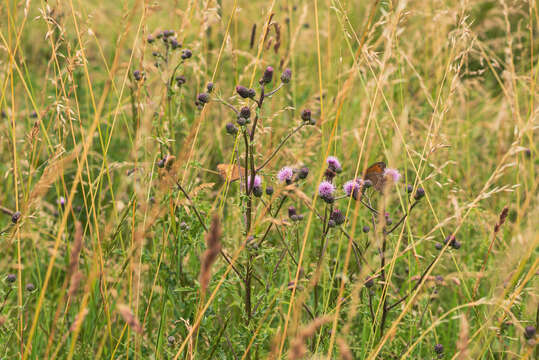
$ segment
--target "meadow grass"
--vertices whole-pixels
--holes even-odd
[[[537,160],[539,11],[534,0],[212,1],[5,1],[0,4],[0,173],[0,359],[488,359],[532,359],[538,356],[539,289],[538,164]],[[367,167],[381,161],[401,175],[400,179],[373,173]],[[347,197],[342,185],[358,178],[357,189]]]

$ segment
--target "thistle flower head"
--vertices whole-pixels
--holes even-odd
[[[387,178],[391,179],[394,183],[396,183],[401,179],[401,175],[398,170],[389,168],[386,168],[384,171],[384,177]]]
[[[354,179],[347,181],[343,186],[343,190],[344,190],[347,196],[354,196],[355,199],[357,197],[357,193],[360,191],[363,180],[361,179]]]
[[[253,188],[258,188],[260,187],[262,182],[262,178],[258,175],[255,175],[253,183]],[[247,184],[250,189],[251,186],[251,176],[248,176],[247,179]]]
[[[293,177],[293,170],[291,167],[285,166],[278,172],[277,177],[278,181],[282,183],[286,182],[287,184],[290,183]]]
[[[326,163],[327,163],[329,168],[334,171],[338,173],[342,171],[342,167],[338,159],[334,156],[330,156],[326,159]]]
[[[318,189],[319,193],[319,195],[322,199],[328,203],[332,203],[334,199],[333,195],[335,191],[335,186],[331,183],[328,181],[325,181],[321,182]]]

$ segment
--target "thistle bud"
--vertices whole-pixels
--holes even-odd
[[[134,79],[137,81],[141,81],[143,78],[143,73],[139,70],[135,70],[133,73]]]
[[[243,98],[249,98],[250,96],[249,89],[241,85],[237,85],[239,86],[236,86],[236,92]]]
[[[269,66],[265,69],[261,82],[260,80],[261,84],[267,84],[271,82],[272,80],[274,71],[273,67]]]
[[[180,75],[176,76],[176,82],[178,86],[180,86],[186,83],[186,79],[184,75]]]
[[[188,59],[192,57],[192,51],[188,49],[185,49],[182,51],[181,58],[184,60]]]
[[[12,217],[11,219],[14,224],[16,224],[18,222],[22,215],[21,213],[17,211],[18,212],[13,213]]]
[[[536,329],[535,327],[530,325],[531,326],[527,326],[524,330],[524,334],[525,338],[529,340],[534,338],[536,333]]]
[[[8,274],[6,278],[6,281],[9,283],[14,283],[16,280],[16,275],[14,274]]]
[[[266,186],[266,190],[265,190],[267,195],[270,196],[274,193],[274,188],[271,186]]]
[[[366,226],[363,226],[362,230],[364,233],[368,233],[370,231],[370,227],[368,225],[364,225]]]
[[[253,195],[256,197],[261,197],[263,193],[262,187],[258,186],[257,186],[253,188]]]
[[[214,87],[214,83],[212,82],[208,82],[206,86],[207,92],[210,93],[213,91]]]
[[[25,288],[26,288],[27,291],[30,292],[34,291],[36,288],[34,284],[32,283],[28,283]]]
[[[176,49],[180,47],[181,47],[181,43],[180,45],[176,38],[171,38],[170,41],[171,47],[172,49]]]
[[[241,116],[238,116],[237,121],[238,125],[243,126],[248,122],[248,119],[245,118]]]
[[[434,347],[434,352],[437,354],[442,354],[444,349],[443,350],[443,345],[441,344],[436,344]]]
[[[299,169],[298,174],[298,178],[300,179],[304,179],[308,176],[309,172],[309,168],[307,167],[303,167]]]
[[[246,107],[242,107],[240,111],[240,116],[246,119],[249,119],[251,115],[251,112],[249,107],[245,106]]]
[[[226,127],[226,132],[231,135],[235,135],[238,131],[238,128],[232,123],[227,123],[225,127]]]
[[[147,42],[151,44],[152,43],[156,40],[155,39],[151,34],[149,36],[148,34],[147,41]]]
[[[280,78],[283,84],[284,83],[289,83],[291,79],[292,73],[290,69],[288,68],[284,70]]]
[[[365,286],[368,288],[372,288],[370,287],[374,286],[374,277],[367,277],[365,282]]]
[[[340,225],[344,223],[346,219],[345,216],[342,212],[342,211],[338,209],[334,209],[331,214],[330,217],[330,219],[334,221],[336,225]]]
[[[203,92],[197,96],[197,100],[199,103],[203,105],[209,102],[210,98],[210,95],[207,93]]]
[[[425,193],[424,189],[421,187],[419,187],[416,191],[415,195],[414,196],[415,199],[418,200],[422,198],[423,196],[424,198]]]
[[[302,120],[306,122],[310,122],[311,120],[311,110],[307,109],[304,109],[301,114],[301,116]]]

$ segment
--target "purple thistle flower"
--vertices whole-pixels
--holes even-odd
[[[363,180],[361,179],[353,179],[355,180],[350,180],[346,182],[343,186],[343,190],[344,190],[347,196],[352,196],[357,197],[357,194],[360,190]]]
[[[401,175],[397,169],[386,168],[384,171],[384,175],[387,179],[388,176],[394,183],[396,183],[401,179]]]
[[[253,184],[253,188],[257,188],[261,186],[262,180],[262,179],[259,175],[255,175]],[[248,176],[247,179],[247,184],[250,189],[251,185],[250,183],[251,181],[251,176]]]
[[[288,185],[291,181],[293,176],[293,170],[291,167],[285,166],[287,167],[284,167],[278,172],[277,177],[278,181],[279,181],[282,183],[286,182]]]
[[[325,201],[329,203],[333,202],[334,198],[333,199],[333,195],[335,191],[335,186],[331,183],[327,181],[322,181],[324,182],[321,182],[318,189],[320,197]]]
[[[329,156],[326,160],[327,163],[329,168],[337,173],[341,172],[342,171],[342,167],[338,159],[334,156]]]

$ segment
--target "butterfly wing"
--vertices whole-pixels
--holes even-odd
[[[223,180],[227,180],[227,179],[231,182],[235,181],[239,179],[240,171],[243,177],[245,172],[243,167],[237,165],[231,164],[217,164],[217,169],[219,173]]]
[[[383,191],[384,181],[384,171],[387,165],[383,162],[376,162],[368,167],[365,172],[364,179],[372,182],[374,188],[379,191]]]

